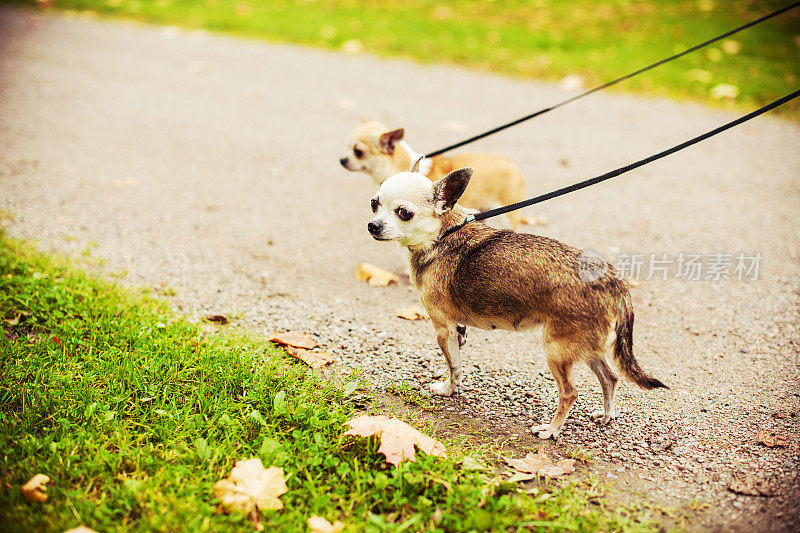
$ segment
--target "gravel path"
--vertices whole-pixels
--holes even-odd
[[[358,262],[371,262],[402,273],[404,256],[393,246],[374,242],[365,230],[374,185],[366,175],[345,172],[338,164],[348,131],[358,122],[357,109],[390,125],[405,125],[411,145],[422,152],[566,97],[557,85],[506,79],[449,67],[428,66],[155,28],[52,16],[0,7],[0,207],[15,216],[7,225],[11,235],[37,240],[43,249],[77,254],[89,248],[128,283],[175,290],[174,306],[193,317],[216,312],[238,317],[236,324],[264,334],[283,329],[308,330],[339,359],[337,365],[359,367],[377,384],[406,379],[423,390],[442,366],[429,323],[397,320],[393,311],[417,299],[409,286],[370,288],[352,275]],[[619,391],[620,418],[600,429],[588,420],[601,398],[598,384],[585,368],[578,371],[579,399],[555,448],[563,452],[580,447],[597,455],[590,468],[621,489],[622,498],[649,502],[689,519],[689,529],[759,531],[798,530],[800,409],[798,311],[800,267],[800,127],[768,116],[612,182],[544,204],[533,212],[551,221],[539,232],[619,259],[621,254],[704,254],[725,253],[763,256],[757,281],[652,279],[634,289],[636,350],[640,363],[672,389],[645,393],[624,382]],[[607,93],[599,94],[482,142],[477,149],[504,154],[522,166],[532,195],[626,164],[733,118],[731,114],[693,105]],[[526,428],[551,416],[556,403],[556,389],[545,364],[538,336],[472,330],[466,349],[465,391],[452,399],[437,400],[437,415],[449,420],[472,419],[523,450],[535,442]],[[737,495],[728,488],[738,475],[766,482],[770,496]],[[760,429],[787,436],[796,446],[769,448],[755,441]]]

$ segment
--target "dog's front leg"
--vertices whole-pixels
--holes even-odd
[[[444,355],[448,368],[449,373],[447,378],[443,382],[435,383],[429,387],[432,394],[444,396],[449,396],[460,387],[462,378],[462,373],[459,348],[459,335],[456,329],[456,323],[445,325],[435,325],[438,343]]]

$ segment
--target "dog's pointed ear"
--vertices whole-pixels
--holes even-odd
[[[395,148],[395,144],[404,138],[404,128],[399,128],[382,134],[379,139],[380,149],[389,155],[393,155]]]
[[[463,194],[473,173],[473,169],[469,167],[465,167],[454,171],[448,174],[439,180],[433,183],[435,213],[441,214],[450,209],[452,209],[458,200]]]
[[[415,173],[419,173],[419,165],[422,160],[425,159],[425,156],[419,156],[416,161],[412,164],[409,170],[409,172]]]

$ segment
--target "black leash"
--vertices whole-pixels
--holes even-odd
[[[795,8],[800,6],[800,0],[759,18],[679,53],[651,64],[638,70],[572,97],[549,107],[544,108],[525,116],[444,148],[426,154],[425,158],[430,158],[481,139],[508,128],[541,115],[596,92],[604,89],[688,54],[743,30]]]
[[[500,215],[532,205],[588,187],[620,175],[647,164],[672,154],[740,124],[758,116],[800,96],[800,89],[750,113],[673,147],[628,165],[606,173],[536,197],[499,208],[467,216],[461,224],[454,226],[445,231],[441,238],[448,236],[471,222],[481,220]]]

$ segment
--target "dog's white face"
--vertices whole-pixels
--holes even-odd
[[[415,172],[403,172],[395,175],[383,182],[377,195],[371,199],[371,207],[376,216],[368,225],[368,229],[375,240],[394,241],[405,247],[414,247],[433,240],[438,236],[442,226],[441,217],[446,211],[452,209],[458,199],[465,190],[472,172],[471,167],[454,171],[436,182],[432,182],[424,176]]]

